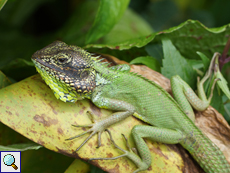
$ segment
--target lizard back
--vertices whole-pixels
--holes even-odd
[[[112,70],[103,65],[96,63],[95,68],[97,72],[104,78],[106,82],[95,87],[95,91],[100,93],[103,97],[107,98],[111,98],[127,102],[131,104],[135,107],[135,111],[139,114],[136,117],[151,125],[158,127],[170,129],[180,131],[183,136],[180,143],[183,147],[187,149],[190,153],[206,172],[213,172],[230,173],[230,166],[226,160],[225,157],[218,147],[210,141],[210,139],[204,135],[201,131],[190,119],[183,111],[175,100],[165,90],[155,83],[139,75],[125,71]]]

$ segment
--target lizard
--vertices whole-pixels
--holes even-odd
[[[171,77],[171,83],[172,91],[175,99],[161,87],[155,83],[135,73],[129,72],[130,67],[124,66],[120,66],[108,67],[108,63],[102,63],[98,56],[92,56],[92,54],[79,47],[59,41],[56,41],[51,44],[36,52],[32,55],[32,59],[38,72],[42,77],[46,83],[52,90],[57,99],[67,102],[76,102],[82,99],[89,99],[98,107],[113,110],[112,115],[88,125],[73,125],[76,127],[90,127],[87,131],[66,140],[72,140],[87,133],[91,133],[85,140],[76,150],[76,153],[93,135],[98,134],[98,148],[101,144],[101,133],[111,125],[119,122],[132,115],[147,123],[148,125],[135,125],[131,131],[136,147],[139,154],[136,154],[131,151],[123,150],[125,153],[117,157],[127,157],[132,160],[137,167],[134,173],[141,171],[147,170],[152,161],[149,149],[143,138],[148,138],[154,141],[169,144],[180,144],[187,150],[206,172],[212,173],[216,172],[226,173],[230,173],[230,166],[221,150],[207,137],[201,131],[194,123],[195,116],[192,107],[199,111],[205,110],[209,105],[212,98],[213,89],[217,80],[213,83],[210,96],[207,99],[203,87],[204,82],[210,77],[213,66],[218,65],[218,56],[214,55],[211,61],[209,69],[203,78],[198,81],[198,97],[194,92],[178,75]],[[91,158],[94,159],[116,159],[114,158]]]

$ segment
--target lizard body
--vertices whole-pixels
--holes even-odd
[[[206,99],[203,90],[203,82],[208,78],[208,74],[199,83],[201,92],[199,92],[201,99],[199,99],[188,85],[178,76],[172,77],[172,88],[176,88],[173,92],[176,96],[177,102],[162,88],[153,82],[124,68],[108,68],[106,64],[100,62],[96,57],[92,57],[91,54],[76,46],[69,46],[62,42],[57,41],[35,53],[32,58],[37,70],[46,82],[54,92],[55,96],[63,101],[75,102],[78,100],[86,98],[91,100],[97,107],[108,109],[115,111],[112,115],[96,123],[83,126],[91,128],[85,132],[70,139],[72,139],[91,132],[90,136],[87,138],[77,150],[81,148],[94,134],[98,133],[98,146],[100,146],[101,133],[109,126],[122,120],[129,116],[133,115],[150,125],[141,125],[135,126],[132,130],[132,134],[140,157],[129,151],[125,151],[124,156],[128,157],[136,164],[138,168],[135,172],[148,169],[152,161],[149,150],[143,138],[149,138],[155,141],[170,144],[174,144],[179,143],[190,152],[194,158],[206,172],[213,172],[230,173],[230,167],[223,154],[217,146],[210,141],[194,123],[194,113],[189,103],[183,103],[186,98],[196,109],[201,110],[207,109],[212,98]],[[180,94],[180,92],[186,95]]]

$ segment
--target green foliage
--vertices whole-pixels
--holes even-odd
[[[108,33],[119,20],[121,18],[129,3],[129,0],[109,0],[111,1],[105,0],[101,0],[99,6],[97,14],[92,27],[89,31],[86,38],[86,42],[87,44],[92,42],[95,41],[103,36]]]
[[[210,59],[208,59],[206,55],[205,55],[201,52],[197,52],[197,53],[200,57],[202,59],[203,67],[204,72],[208,70],[209,65],[210,61]]]
[[[195,52],[199,51],[210,57],[216,52],[222,52],[228,39],[228,35],[230,31],[230,24],[218,28],[210,29],[206,27],[198,21],[189,20],[175,27],[170,28],[166,30],[162,31],[146,36],[135,39],[128,40],[118,44],[91,44],[86,46],[87,49],[91,47],[96,48],[107,48],[112,49],[127,50],[133,48],[144,49],[144,45],[145,46],[149,44],[158,42],[164,37],[169,38],[175,46],[186,59],[199,59],[199,57]]]
[[[223,76],[220,71],[218,67],[217,70],[215,73],[215,77],[219,79],[217,82],[218,85],[224,93],[228,98],[229,100],[230,98],[230,93],[227,83],[228,85],[228,83]]]
[[[156,71],[160,72],[160,66],[158,61],[152,57],[150,56],[146,56],[144,57],[138,57],[135,59],[131,61],[130,60],[130,64],[143,64]]]
[[[193,86],[195,83],[196,78],[195,77],[195,72],[192,68],[191,66],[184,57],[182,57],[178,50],[177,50],[169,39],[163,38],[165,39],[162,39],[163,48],[164,56],[163,62],[162,73],[163,75],[170,79],[171,77],[175,75],[179,75],[183,80],[191,86]]]
[[[0,146],[0,151],[23,151],[32,150],[36,150],[42,147],[42,146],[39,145],[34,143],[29,143],[31,144],[15,144],[7,146]]]
[[[153,30],[146,21],[145,21],[137,14],[132,10],[128,8],[124,13],[124,14],[121,18],[110,31],[110,32],[101,38],[98,42],[102,44],[104,43],[107,44],[111,44],[124,42],[124,41],[136,38],[143,36],[149,35],[153,33]],[[138,23],[138,25],[135,25],[135,23]]]
[[[215,52],[222,53],[229,37],[230,33],[230,17],[228,13],[230,2],[226,0],[222,1],[194,0],[182,1],[184,0],[164,0],[158,1],[136,0],[131,0],[129,5],[129,0],[88,0],[78,1],[70,0],[66,1],[58,0],[8,0],[0,0],[0,50],[1,54],[0,63],[0,85],[1,91],[5,87],[35,74],[36,72],[30,59],[32,54],[37,50],[42,48],[55,40],[61,40],[69,44],[73,44],[84,47],[89,51],[100,53],[106,53],[117,57],[133,64],[144,64],[168,77],[178,74],[195,89],[197,75],[202,76],[207,69],[211,58]],[[31,144],[28,139],[20,135],[1,123],[0,147],[5,150],[10,147],[23,150],[22,159],[23,172],[30,172],[36,170],[40,172],[64,171],[71,163],[74,159],[43,149],[36,150],[40,147],[35,144]],[[222,113],[229,122],[230,120],[230,102],[224,95],[230,96],[229,90],[227,84],[230,80],[229,69],[229,64],[225,64],[221,74],[219,70],[215,75],[222,80],[218,82],[220,89],[215,89],[212,105]],[[49,157],[53,158],[52,164],[61,162],[55,169],[51,169],[50,164],[43,158]],[[36,157],[40,158],[38,164],[46,166],[44,169],[30,161]],[[9,101],[9,108],[13,109]],[[29,92],[33,88],[28,88]],[[20,110],[21,106],[16,108]],[[32,126],[27,128],[31,130]]]

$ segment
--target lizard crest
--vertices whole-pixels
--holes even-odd
[[[69,46],[63,42],[59,41],[56,41],[51,44],[40,50],[39,50],[32,55],[32,60],[35,64],[37,70],[45,81],[53,91],[57,99],[59,99],[65,102],[75,102],[82,99],[89,98],[96,84],[95,79],[96,73],[93,67],[93,63],[92,61],[91,54],[79,47],[73,46]]]

